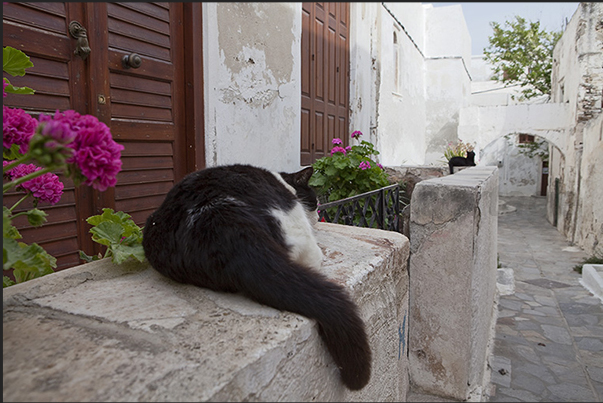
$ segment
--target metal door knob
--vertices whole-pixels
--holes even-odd
[[[122,64],[125,69],[131,68],[136,69],[140,67],[142,63],[142,59],[139,55],[135,53],[130,53],[132,54],[123,56],[122,60]]]

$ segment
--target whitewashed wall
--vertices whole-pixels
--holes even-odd
[[[424,74],[424,61],[421,48],[424,38],[424,9],[422,3],[351,3],[350,13],[351,17],[351,51],[350,130],[361,130],[365,135],[365,139],[374,143],[380,153],[378,160],[384,165],[422,164],[424,160],[425,146],[424,135],[425,125]],[[394,32],[396,39],[394,44]]]
[[[460,4],[446,7],[426,7],[426,18],[425,53],[426,59],[425,74],[426,118],[426,156],[425,163],[437,165],[447,164],[443,154],[449,142],[456,142],[458,135],[459,112],[462,107],[467,105],[470,92],[471,79],[469,74],[471,41]]]
[[[600,25],[603,20],[603,4],[582,2],[575,12],[553,53],[552,100],[568,105],[571,114],[566,123],[568,128],[566,146],[559,152],[552,152],[549,189],[553,190],[554,180],[559,179],[558,209],[555,208],[555,195],[553,191],[548,193],[548,217],[551,222],[557,222],[557,229],[567,237],[569,241],[576,243],[590,253],[597,253],[603,257],[603,212],[600,206],[603,195],[603,189],[600,185],[602,135],[600,119],[602,109],[603,77],[603,32]]]
[[[351,130],[362,130],[380,151],[379,161],[385,165],[444,165],[443,153],[449,141],[457,138],[459,110],[465,104],[470,92],[470,79],[467,69],[470,59],[470,38],[460,6],[434,7],[420,3],[351,3],[351,91],[350,95],[351,115]]]
[[[297,170],[300,166],[301,47],[301,3],[203,3],[204,29],[204,67],[206,160],[208,166],[232,163],[248,163],[272,169],[290,171]]]
[[[469,95],[469,77],[466,69],[470,56],[470,39],[460,6],[435,7],[418,3],[350,3],[350,132],[360,129],[380,152],[379,161],[384,165],[404,165],[443,164],[443,152],[449,140],[456,139],[459,111]],[[206,162],[208,166],[239,162],[261,165],[272,169],[293,171],[300,167],[301,19],[301,3],[204,3],[204,61]]]
[[[479,164],[486,166],[497,166],[499,170],[499,196],[536,196],[540,195],[542,176],[542,160],[538,157],[529,157],[521,153],[517,145],[517,135],[511,135],[507,137],[501,137],[486,146],[482,151]]]
[[[576,235],[574,241],[590,253],[603,258],[603,202],[600,202],[603,198],[603,155],[603,115],[599,115],[596,119],[589,121],[584,130],[584,152],[581,163],[581,183],[579,197],[579,207],[577,213]]]

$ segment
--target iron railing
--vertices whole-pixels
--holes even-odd
[[[393,231],[402,232],[402,219],[401,212],[405,205],[400,198],[400,188],[398,184],[392,185],[344,199],[318,205],[319,221],[362,227],[375,228]]]

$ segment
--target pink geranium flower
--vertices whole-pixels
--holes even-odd
[[[333,147],[331,151],[331,155],[336,154],[334,153],[340,152],[344,154],[345,156],[346,152],[346,149],[338,146],[334,147]]]
[[[38,122],[27,113],[21,109],[16,109],[3,106],[3,148],[10,149],[13,144],[18,144],[20,153],[26,153],[28,149],[28,144],[36,129]]]
[[[113,140],[109,128],[92,115],[81,115],[71,109],[61,113],[57,111],[52,119],[61,123],[75,133],[74,140],[67,145],[75,151],[66,161],[71,166],[69,170],[73,177],[76,184],[82,181],[87,185],[104,192],[108,187],[116,186],[118,172],[121,170],[122,163],[120,157],[124,147]],[[62,130],[63,135],[69,136],[69,130]],[[49,121],[47,117],[41,117],[41,121]]]
[[[59,179],[58,176],[52,173],[46,173],[27,181],[17,186],[15,190],[29,192],[34,197],[42,201],[52,204],[56,204],[60,199],[63,193],[64,185]],[[9,180],[14,180],[25,176],[42,169],[33,164],[21,164],[6,172],[5,175]],[[10,161],[3,161],[3,166],[9,165]]]
[[[332,144],[337,145],[338,145],[343,143],[341,139],[337,138],[335,138],[332,140]]]
[[[362,132],[360,131],[354,131],[351,135],[352,138],[360,138],[358,137],[362,136]]]
[[[359,164],[359,168],[361,168],[363,170],[370,169],[371,167],[370,163],[367,161],[363,161]]]

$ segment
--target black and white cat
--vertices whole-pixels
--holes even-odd
[[[317,321],[319,332],[340,371],[343,382],[350,390],[359,390],[369,382],[371,367],[371,352],[364,325],[357,308],[344,287],[329,280],[319,272],[323,256],[314,236],[312,227],[318,220],[316,195],[308,183],[313,172],[312,166],[295,173],[278,173],[248,165],[227,165],[208,168],[189,174],[172,188],[159,208],[148,217],[143,232],[143,246],[148,261],[159,272],[176,281],[225,292],[238,292],[262,304],[300,314]]]
[[[454,166],[476,166],[474,159],[475,157],[475,152],[471,151],[466,152],[467,157],[455,156],[449,159],[448,163],[449,167],[449,170],[450,174],[454,174]]]

